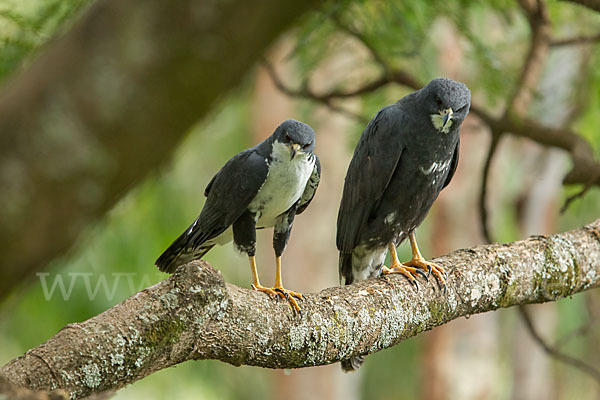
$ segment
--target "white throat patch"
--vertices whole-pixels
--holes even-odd
[[[433,126],[439,131],[443,133],[448,133],[450,128],[451,127],[453,123],[452,119],[450,119],[444,126],[444,115],[438,114],[431,114],[430,116]]]

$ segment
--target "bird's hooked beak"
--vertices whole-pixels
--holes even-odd
[[[291,144],[290,149],[290,160],[293,160],[298,151],[300,151],[301,148],[299,144],[293,143],[295,144]]]
[[[441,130],[443,131],[447,131],[450,127],[453,115],[453,111],[451,107],[440,112],[443,117]]]

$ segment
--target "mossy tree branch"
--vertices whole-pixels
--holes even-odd
[[[260,293],[226,283],[220,273],[203,261],[196,261],[179,268],[173,276],[136,294],[101,314],[81,323],[70,324],[40,346],[13,360],[0,369],[0,374],[12,383],[38,390],[65,389],[75,398],[120,388],[161,369],[189,360],[215,359],[236,365],[251,365],[272,368],[295,368],[333,363],[355,355],[375,352],[457,318],[522,304],[547,302],[600,286],[600,219],[591,224],[566,233],[536,237],[508,244],[494,244],[457,251],[435,260],[449,271],[447,294],[437,289],[433,283],[422,282],[418,293],[400,275],[372,279],[353,285],[329,288],[314,294],[308,294],[302,304],[303,316],[294,315],[286,301],[278,301]]]

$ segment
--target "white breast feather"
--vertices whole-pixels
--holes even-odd
[[[266,180],[254,200],[250,203],[249,208],[252,212],[258,212],[259,216],[257,223],[257,227],[270,227],[274,225],[276,217],[290,208],[302,195],[313,170],[315,161],[310,155],[299,151],[294,158],[290,160],[290,155],[289,148],[284,144],[274,140],[272,159],[269,166],[269,172]]]

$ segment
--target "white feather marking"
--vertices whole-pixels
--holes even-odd
[[[387,254],[387,247],[379,248],[372,248],[362,245],[357,247],[353,250],[352,257],[352,274],[355,282],[365,280],[371,277],[375,277],[379,275],[380,268],[384,261]]]
[[[446,171],[449,167],[451,160],[448,160],[442,163],[434,162],[426,169],[421,166],[419,168],[421,172],[425,175],[429,175],[436,172],[441,171]]]
[[[198,217],[193,223],[189,229],[187,233],[188,236],[191,235],[192,232],[198,221]]]
[[[384,224],[389,225],[393,224],[395,221],[397,217],[397,212],[393,212],[389,214],[384,218]]]

